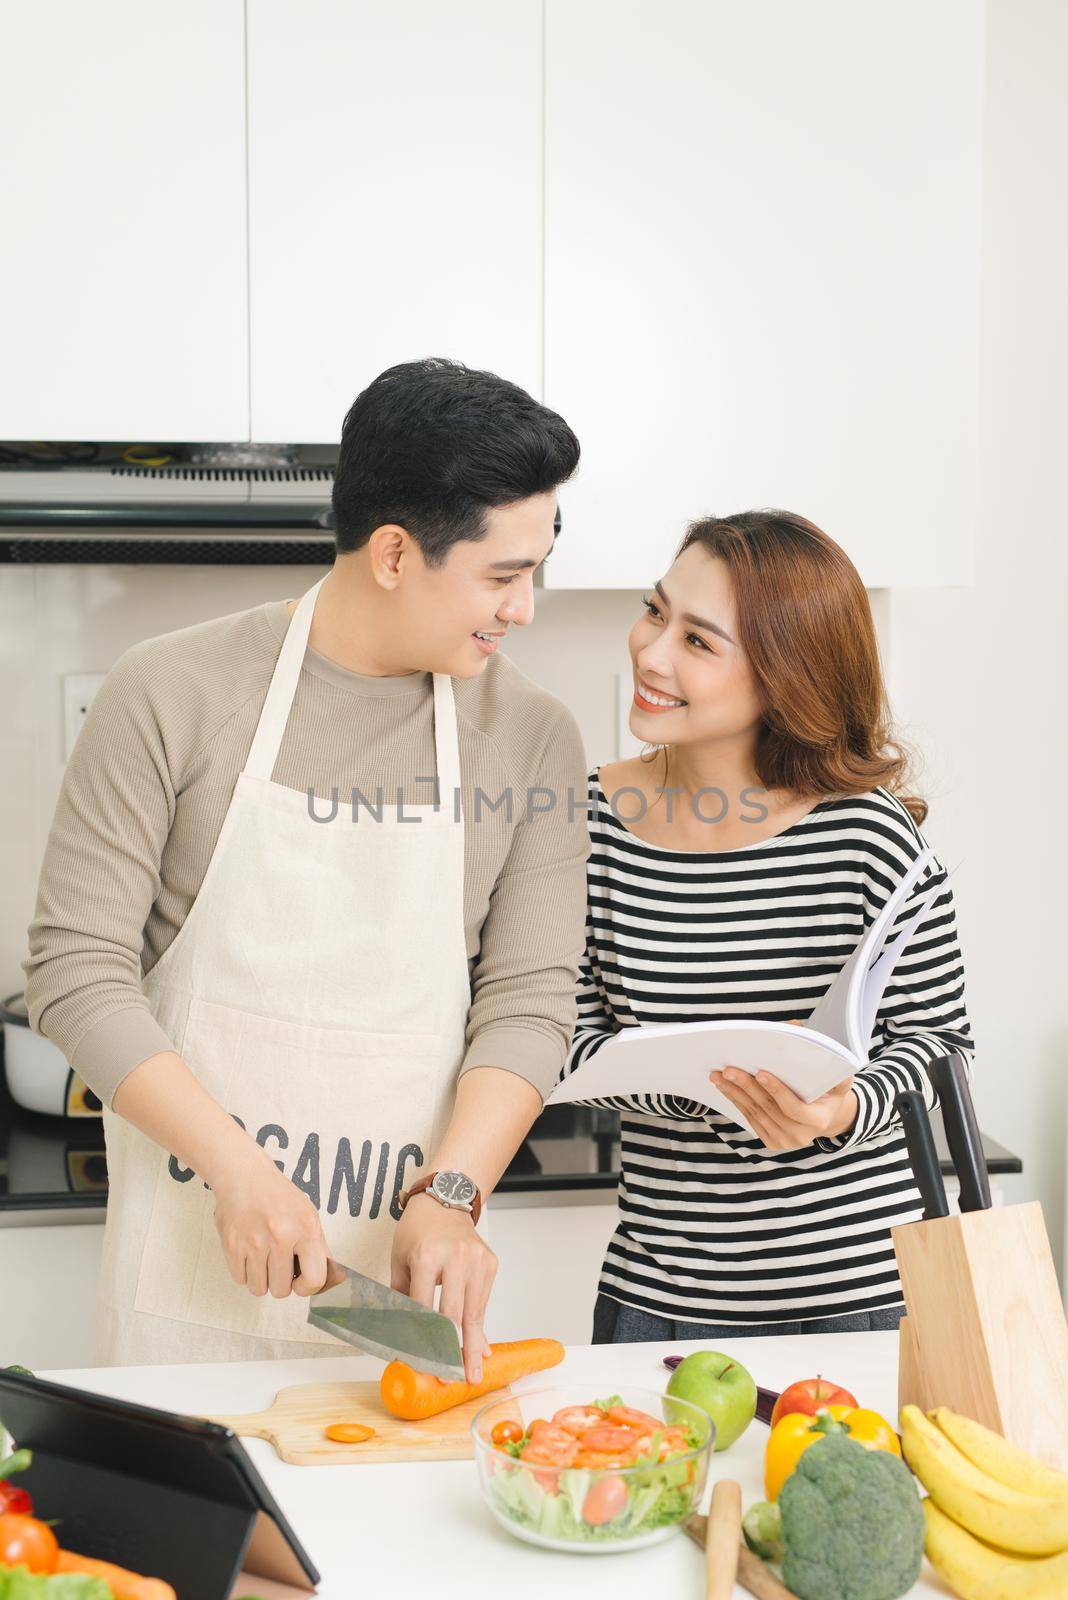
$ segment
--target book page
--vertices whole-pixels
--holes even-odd
[[[871,965],[861,982],[858,1009],[859,1013],[858,1026],[865,1040],[864,1052],[866,1056],[882,999],[897,962],[923,922],[934,904],[946,889],[948,877],[936,881],[923,895],[908,923]]]
[[[709,1072],[731,1064],[749,1072],[770,1071],[808,1103],[853,1074],[859,1065],[845,1048],[805,1027],[771,1021],[723,1021],[624,1028],[552,1091],[546,1104],[623,1095],[669,1095],[707,1105],[747,1129],[739,1109],[709,1081]]]
[[[865,1062],[872,1028],[864,1029],[862,1015],[863,984],[869,969],[879,956],[888,936],[889,929],[932,856],[931,850],[927,847],[916,858],[808,1018],[806,1026],[844,1046],[860,1061]]]

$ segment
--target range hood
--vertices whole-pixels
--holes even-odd
[[[334,557],[330,503],[334,473],[333,460],[298,460],[278,465],[225,466],[176,461],[160,466],[122,461],[42,469],[34,466],[0,468],[0,563],[106,562],[244,564],[290,563],[330,565]]]

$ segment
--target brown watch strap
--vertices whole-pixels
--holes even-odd
[[[419,1179],[407,1190],[401,1196],[402,1210],[412,1197],[428,1189],[437,1175],[437,1172],[430,1172]],[[472,1201],[470,1214],[473,1222],[477,1227],[482,1207],[482,1198],[481,1193],[476,1186],[475,1195]],[[465,1209],[462,1207],[453,1207],[449,1209]]]

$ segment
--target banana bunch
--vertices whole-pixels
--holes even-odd
[[[962,1600],[1065,1600],[1068,1595],[1068,1475],[1055,1471],[980,1424],[943,1406],[926,1413],[910,1404],[901,1413],[903,1457],[929,1493],[923,1504],[926,1523],[925,1553],[934,1568]]]

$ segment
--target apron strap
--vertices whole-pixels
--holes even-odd
[[[455,815],[458,809],[456,797],[460,792],[461,784],[457,723],[452,679],[448,675],[434,673],[433,678],[434,702],[434,727],[437,775],[439,780],[438,788],[442,807],[450,814]]]
[[[309,638],[314,607],[325,576],[302,596],[287,629],[244,769],[245,774],[270,782],[295,695]],[[442,806],[452,813],[461,784],[457,723],[452,679],[447,674],[433,674],[436,765]]]
[[[269,687],[257,729],[243,771],[248,775],[270,781],[295,695],[310,633],[313,611],[325,576],[302,596],[289,624]]]

